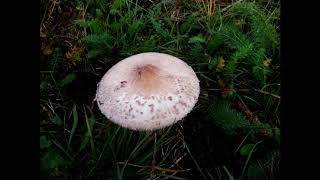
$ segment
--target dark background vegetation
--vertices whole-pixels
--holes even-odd
[[[170,0],[160,1],[116,0],[112,1],[94,0],[84,1],[50,0],[40,2],[40,37],[41,41],[40,64],[40,170],[42,179],[213,179],[278,179],[280,155],[279,147],[280,125],[279,113],[280,99],[280,59],[279,55],[280,43],[279,29],[280,13],[280,2],[275,0],[204,1],[198,0],[174,1]],[[192,112],[180,122],[170,127],[154,132],[137,132],[118,127],[101,114],[93,101],[97,84],[106,71],[120,60],[134,54],[151,51],[166,53],[173,55],[187,62],[195,71],[200,81],[201,90],[199,101]]]

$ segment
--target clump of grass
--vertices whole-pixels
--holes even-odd
[[[81,171],[77,171],[77,178],[91,178],[103,175],[103,176],[115,179],[120,179],[134,177],[146,178],[152,175],[157,176],[171,175],[173,177],[172,173],[175,172],[183,171],[174,166],[167,170],[165,165],[170,164],[169,158],[174,151],[170,146],[175,147],[179,147],[179,137],[172,134],[171,127],[155,133],[136,132],[125,129],[115,125],[110,122],[102,122],[92,114],[87,114],[89,110],[85,107],[81,108],[74,106],[71,113],[73,118],[71,127],[65,127],[65,132],[42,131],[41,142],[40,146],[41,152],[41,164],[42,170],[48,172],[50,177],[71,177],[75,178],[70,165],[81,167]],[[63,119],[63,124],[59,122],[59,126],[63,126],[70,119]],[[81,111],[85,114],[81,117],[77,114]]]

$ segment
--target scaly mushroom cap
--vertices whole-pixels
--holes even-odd
[[[110,69],[107,72],[99,83],[96,96],[97,103],[99,108],[104,115],[113,122],[121,126],[134,130],[152,130],[164,128],[177,122],[187,115],[192,109],[197,102],[200,90],[198,78],[192,68],[183,61],[170,55],[159,53],[150,52],[148,53],[143,53],[131,56],[119,62]]]

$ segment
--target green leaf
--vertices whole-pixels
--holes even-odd
[[[54,149],[50,149],[41,159],[40,157],[41,168],[50,169],[63,166],[69,164],[69,161],[65,160],[59,153],[58,151]]]
[[[103,14],[100,9],[96,9],[96,16],[99,17],[103,16]]]
[[[229,178],[229,180],[234,180],[234,178],[225,166],[223,166],[223,168],[227,174]]]
[[[248,147],[247,149],[250,149],[250,152],[248,153],[246,161],[244,166],[242,170],[242,172],[240,176],[241,180],[242,178],[243,177],[249,162],[256,147],[258,145],[264,141],[260,141],[258,142],[255,144],[254,144],[252,148]]]
[[[263,168],[261,168],[255,163],[251,163],[249,167],[248,168],[247,177],[253,180],[255,180],[266,179],[265,174]]]
[[[180,30],[182,35],[183,34],[187,34],[194,26],[192,25],[194,25],[196,21],[196,17],[193,13],[192,15],[188,16],[185,22],[182,24]]]
[[[87,145],[89,141],[90,137],[89,137],[88,133],[85,133],[84,138],[83,136],[82,141],[80,145],[79,152],[83,150]]]
[[[51,144],[49,141],[48,142],[46,136],[41,136],[40,139],[40,149],[48,148]]]
[[[143,28],[145,24],[142,18],[138,20],[133,22],[134,23],[130,24],[127,30],[128,33],[130,37],[132,37],[138,33]]]
[[[81,20],[75,20],[75,23],[81,27],[85,28],[89,28],[92,34],[93,33],[101,33],[103,32],[103,28],[102,26],[99,22],[99,21],[95,19],[91,20],[79,19]]]
[[[92,133],[93,126],[95,122],[95,120],[94,116],[91,116],[89,119],[86,114],[85,112],[85,117],[87,128],[87,134],[90,138],[91,148],[93,153],[95,151],[93,138]]]
[[[47,88],[49,83],[45,81],[42,81],[40,85],[40,90],[43,91]]]
[[[62,87],[67,85],[73,82],[76,78],[76,74],[72,72],[73,73],[68,74],[64,79],[60,81],[60,86],[62,86]]]
[[[90,50],[87,55],[88,59],[92,59],[95,58],[102,53],[101,51],[97,50]]]
[[[198,35],[198,36],[191,37],[188,42],[190,44],[196,44],[205,43],[206,41],[202,36]]]
[[[115,14],[120,12],[119,9],[120,11],[122,6],[123,7],[126,2],[126,0],[115,0],[112,5],[111,8],[110,13],[111,15],[115,15]]]
[[[218,60],[216,56],[214,59],[210,59],[208,63],[208,67],[210,71],[211,70],[218,64]]]
[[[245,145],[241,148],[240,153],[242,156],[248,156],[250,152],[251,152],[254,147],[254,144],[247,144]]]
[[[76,108],[76,106],[74,106],[73,111],[73,124],[70,137],[69,138],[68,144],[68,148],[70,148],[70,145],[76,129],[77,128],[78,120],[78,116]]]
[[[63,125],[63,121],[61,119],[57,114],[53,119],[53,121],[52,119],[53,123],[59,126],[62,126]]]
[[[122,24],[119,22],[114,22],[109,25],[109,26],[112,32],[117,32],[121,30]]]
[[[158,20],[153,17],[151,17],[149,18],[151,23],[153,27],[156,31],[157,33],[161,35],[165,38],[169,38],[170,37],[170,33],[166,30],[168,29],[164,29],[162,26],[162,25],[159,20]]]
[[[88,22],[84,19],[77,19],[79,20],[75,20],[75,24],[81,27],[85,27],[84,28],[88,27]]]
[[[56,65],[57,67],[59,63],[60,64],[63,58],[63,54],[61,48],[57,47],[59,48],[55,48],[53,55],[52,62],[51,60],[52,71],[54,71],[56,67]]]

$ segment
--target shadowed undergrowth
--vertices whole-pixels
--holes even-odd
[[[280,3],[276,1],[237,1],[233,3],[226,1],[160,1],[116,0],[108,2],[100,0],[92,1],[79,0],[74,2],[50,0],[46,2],[41,1],[40,22],[41,51],[40,62],[40,161],[41,178],[49,179],[176,179],[279,179],[279,162],[280,158],[279,147],[280,124],[279,115],[280,98],[279,45],[279,14]],[[106,71],[120,60],[134,54],[151,51],[167,53],[180,58],[192,66],[200,81],[201,90],[199,101],[192,112],[180,122],[170,127],[154,132],[135,132],[117,126],[104,117],[93,102],[97,84]]]

